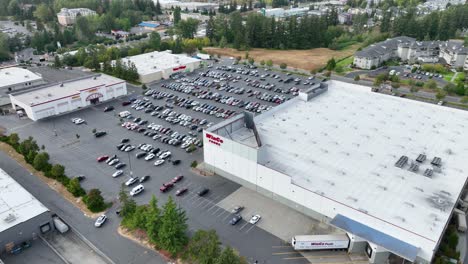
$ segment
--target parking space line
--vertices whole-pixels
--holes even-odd
[[[240,231],[246,226],[250,223],[248,222],[247,222],[238,230]]]
[[[227,218],[231,217],[231,215],[229,212],[223,219],[223,221],[226,221]],[[225,210],[224,212],[226,212]]]
[[[216,205],[218,204],[214,204],[206,211],[209,212],[214,208],[218,207],[218,208],[220,207]]]
[[[216,206],[216,204],[210,201],[205,205],[201,207],[203,208],[201,209],[206,209],[207,206],[211,205]]]
[[[212,212],[212,215],[215,215],[221,208],[222,210],[222,208],[218,206],[216,210]],[[208,211],[209,211],[209,210],[208,209]]]
[[[256,225],[252,225],[246,232],[245,230],[245,233],[249,233]]]

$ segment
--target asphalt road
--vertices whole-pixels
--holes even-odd
[[[187,211],[190,232],[200,229],[216,229],[222,243],[232,246],[251,261],[257,260],[261,263],[286,263],[282,255],[277,253],[280,248],[291,251],[280,239],[257,227],[243,222],[233,227],[228,223],[232,216],[229,212],[215,205],[238,188],[237,184],[218,176],[204,177],[191,172],[189,166],[192,160],[202,161],[202,149],[189,154],[180,148],[163,144],[139,133],[122,128],[116,115],[119,111],[130,109],[121,105],[119,100],[84,109],[80,111],[36,122],[20,120],[13,116],[0,117],[0,123],[11,131],[18,133],[22,139],[32,135],[40,145],[44,145],[51,158],[51,162],[64,164],[68,176],[83,174],[87,177],[82,184],[85,189],[99,188],[106,200],[116,202],[108,212],[109,220],[103,228],[96,230],[93,225],[94,220],[87,217],[34,177],[23,177],[28,174],[15,163],[2,156],[0,165],[46,205],[79,231],[116,263],[162,263],[163,260],[151,251],[146,250],[120,237],[116,232],[120,220],[114,213],[118,206],[117,197],[121,184],[127,180],[130,173],[130,163],[134,176],[151,175],[152,179],[145,183],[145,191],[134,198],[139,204],[147,203],[154,193],[161,204],[181,186],[189,188],[189,192],[184,196],[176,199],[179,205]],[[153,166],[153,162],[148,162],[134,157],[136,151],[129,153],[121,152],[115,148],[122,138],[130,138],[131,144],[149,143],[171,151],[174,159],[183,160],[179,167],[168,163],[158,167]],[[96,163],[96,156],[117,154],[120,159],[127,164],[125,175],[118,178],[110,177],[115,169],[104,163]],[[135,115],[164,126],[170,126],[176,131],[187,133],[188,129],[178,125],[172,125],[161,119],[131,109],[130,111]],[[169,193],[160,193],[159,188],[163,183],[168,181],[180,173],[186,177]],[[224,120],[203,113],[176,107],[175,111],[188,114],[195,118],[205,118],[213,122]],[[96,139],[91,132],[93,128],[107,131],[108,135]],[[129,85],[130,97],[141,97],[141,89]],[[205,197],[198,197],[195,192],[203,187],[208,187],[212,191]],[[223,93],[244,99],[257,101],[263,104],[273,104],[243,95],[230,94],[222,90]],[[86,120],[86,124],[76,126],[69,120],[73,117],[79,117]],[[161,83],[151,85],[151,88],[180,95],[187,96],[161,87]],[[241,111],[238,107],[229,106],[211,101],[201,100],[207,103]],[[103,108],[108,105],[116,106],[116,111],[104,113]],[[305,259],[300,258],[286,261],[288,263],[306,263]],[[240,81],[231,85],[246,86]],[[155,104],[161,105],[165,102],[154,100]],[[255,88],[263,92],[273,92]],[[278,80],[268,80],[265,82],[273,82]],[[56,130],[57,136],[53,135]]]

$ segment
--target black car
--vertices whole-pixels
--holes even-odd
[[[146,175],[144,176],[141,178],[140,178],[139,182],[142,183],[150,179],[150,175]]]
[[[105,131],[99,131],[94,134],[96,138],[101,137],[107,134]]]
[[[201,189],[201,190],[197,192],[198,196],[202,196],[206,195],[209,191],[209,189],[208,188],[205,188]]]
[[[229,223],[232,225],[236,225],[241,219],[242,221],[242,216],[238,214],[236,214],[230,221]]]
[[[125,167],[127,165],[124,163],[120,163],[116,165],[115,168],[118,169]]]
[[[119,150],[124,146],[126,145],[123,143],[121,143],[116,146],[118,150],[119,148]]]
[[[108,112],[114,110],[114,107],[112,106],[108,106],[104,108],[104,112]]]
[[[137,159],[141,158],[147,155],[147,153],[145,152],[140,152],[135,155]]]
[[[131,140],[127,138],[123,138],[121,141],[121,143],[126,143],[130,141]]]
[[[76,180],[81,181],[85,179],[86,177],[83,175],[79,175],[72,178],[73,179],[78,179]]]
[[[175,165],[179,165],[181,162],[181,160],[175,160],[171,162],[173,163],[171,164]]]

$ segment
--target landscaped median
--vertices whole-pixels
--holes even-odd
[[[100,189],[92,189],[87,193],[81,186],[77,178],[71,179],[65,175],[65,167],[59,164],[49,164],[49,154],[43,150],[45,149],[44,145],[40,148],[35,140],[31,137],[21,141],[17,134],[13,133],[8,136],[0,135],[0,150],[5,152],[9,156],[14,159],[25,168],[33,175],[37,176],[51,188],[62,195],[63,197],[76,206],[87,216],[93,218],[97,217],[99,213],[110,207],[111,203],[106,203],[101,195]]]
[[[196,263],[219,264],[248,264],[244,258],[237,255],[231,247],[226,247],[221,250],[221,244],[215,230],[199,230],[189,239],[188,232],[187,217],[185,211],[177,205],[170,196],[165,205],[159,208],[157,198],[153,195],[149,203],[145,205],[137,205],[135,201],[128,196],[123,186],[122,187],[119,196],[121,207],[120,215],[122,219],[119,229],[119,234],[145,247],[154,249],[167,260],[178,263]]]

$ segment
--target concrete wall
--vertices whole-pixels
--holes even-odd
[[[40,226],[49,223],[50,227],[50,231],[54,229],[51,213],[49,212],[45,212],[25,222],[16,225],[0,233],[0,253],[3,253],[5,250],[7,245],[11,243],[14,245],[19,244],[25,241],[30,240],[37,238],[37,236],[42,234],[41,231]]]
[[[25,80],[16,84],[13,85],[3,86],[0,87],[0,90],[3,92],[13,92],[25,89],[38,85],[43,84],[45,83],[43,79],[38,79],[40,80]],[[11,90],[8,89],[11,88]]]

